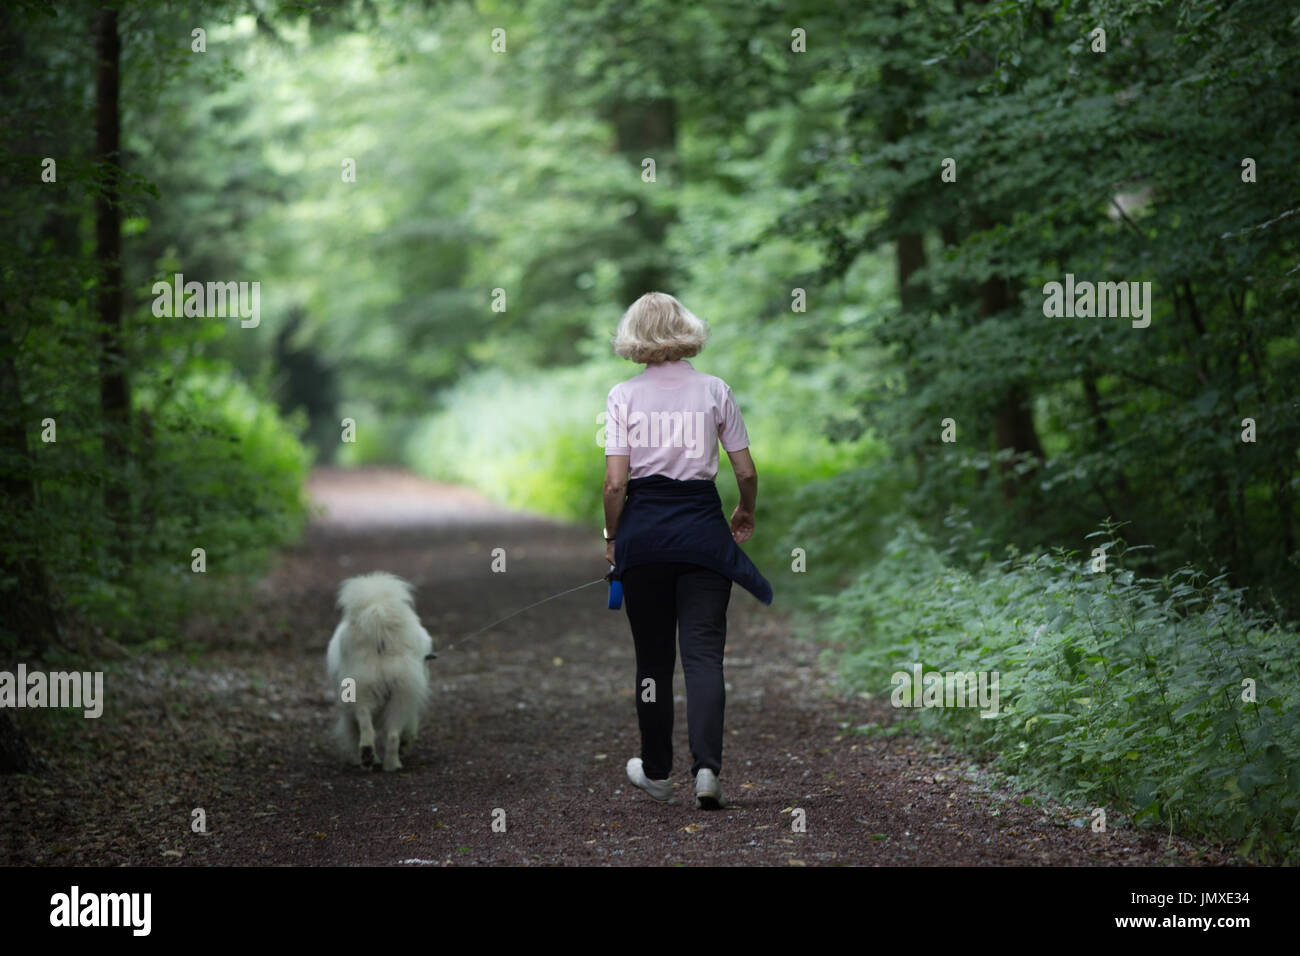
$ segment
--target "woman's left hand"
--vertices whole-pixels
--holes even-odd
[[[615,541],[608,541],[606,544],[605,555],[607,562],[611,565],[615,563]]]

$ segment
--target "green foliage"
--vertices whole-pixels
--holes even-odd
[[[337,402],[321,403],[321,450],[332,458],[342,417],[358,421],[358,443],[378,441],[383,449],[342,449],[342,462],[391,458],[415,422],[437,407],[439,392],[479,369],[564,367],[584,357],[574,344],[585,337],[597,308],[611,309],[612,266],[628,244],[625,165],[607,154],[608,133],[597,119],[581,113],[546,118],[528,89],[530,79],[492,53],[487,43],[497,20],[455,5],[431,16],[396,3],[366,33],[321,32],[296,19],[280,26],[280,43],[262,43],[252,22],[241,21],[218,34],[223,50],[246,74],[208,107],[230,120],[206,123],[204,114],[177,117],[197,138],[185,157],[195,176],[222,178],[211,185],[258,242],[241,264],[278,293],[268,297],[262,335],[285,336],[287,352],[310,352],[338,386]],[[268,350],[251,337],[238,337],[222,347],[256,346],[229,356],[250,373],[264,369]],[[285,406],[311,405],[302,389],[285,388]],[[212,156],[238,155],[240,168],[227,172]],[[344,162],[355,164],[355,181],[345,178]],[[277,200],[267,205],[258,188]]]
[[[862,313],[852,331],[889,356],[874,375],[845,375],[846,397],[862,427],[874,428],[904,467],[911,513],[933,530],[952,504],[980,515],[990,535],[1022,544],[1076,539],[1106,514],[1128,520],[1130,537],[1154,545],[1149,574],[1187,563],[1228,571],[1232,584],[1300,613],[1294,575],[1300,564],[1300,409],[1291,384],[1300,376],[1295,262],[1300,189],[1294,177],[1262,170],[1299,152],[1300,26],[1289,3],[1267,0],[1226,4],[1197,0],[1187,3],[886,4],[842,28],[813,55],[828,66],[843,56],[860,58],[839,106],[840,119],[797,209],[779,217],[772,239],[821,236],[827,264],[820,286],[887,242],[913,251],[896,308]],[[1125,317],[1061,318],[1044,315],[1044,285],[1070,274],[1081,280],[1151,283],[1150,326],[1135,329]],[[939,444],[940,422],[956,421],[957,444]],[[1090,33],[1099,25],[1106,29],[1106,52],[1092,52]],[[1257,423],[1257,441],[1240,440],[1245,418]],[[1256,182],[1244,181],[1246,158],[1260,164]],[[939,178],[946,158],[955,161],[956,181]],[[837,17],[828,7],[820,13],[823,33]]]
[[[172,646],[182,617],[228,602],[230,587],[262,570],[270,553],[299,534],[306,511],[301,490],[309,459],[296,434],[304,423],[280,418],[257,367],[242,371],[214,356],[223,342],[256,335],[230,319],[153,316],[151,285],[176,271],[228,280],[244,256],[229,239],[238,189],[223,197],[204,188],[220,184],[198,174],[224,167],[186,152],[179,119],[193,104],[197,87],[212,93],[229,74],[218,59],[189,53],[192,11],[170,4],[120,3],[123,248],[123,309],[116,356],[107,349],[96,306],[104,275],[96,255],[94,205],[111,172],[94,154],[96,57],[87,54],[100,4],[72,3],[0,10],[0,168],[7,186],[0,193],[6,228],[0,240],[0,384],[7,423],[0,444],[0,597],[7,612],[0,624],[0,657],[57,658],[62,651],[49,643],[59,618],[72,645],[89,629],[143,647]],[[120,369],[130,398],[121,423],[103,412],[101,385]],[[191,572],[192,551],[199,546],[207,552],[207,574]],[[55,159],[55,179],[42,182],[42,158]],[[208,12],[219,19],[235,5],[215,3]],[[121,505],[106,504],[121,488]]]
[[[127,477],[133,493],[129,523],[119,527],[109,521],[101,505],[101,482],[108,466],[99,460],[98,444],[79,435],[78,422],[94,420],[93,409],[68,405],[78,397],[67,391],[32,399],[56,409],[57,441],[45,444],[35,428],[28,444],[37,449],[35,481],[39,504],[35,513],[5,516],[11,531],[1,543],[7,556],[29,549],[42,557],[65,610],[120,640],[142,642],[172,635],[179,619],[229,598],[221,579],[251,579],[264,569],[273,551],[299,536],[307,513],[302,488],[310,457],[272,405],[219,367],[191,372],[183,380],[136,389],[135,420],[148,423],[135,443]],[[4,649],[35,651],[34,634],[7,634]],[[191,571],[194,547],[206,552],[206,575]],[[18,469],[22,465],[6,458],[5,464]],[[123,538],[128,548],[114,546]]]
[[[207,54],[189,53],[190,10],[175,3],[122,3],[123,350],[133,401],[125,427],[102,415],[99,387],[113,369],[97,328],[93,204],[110,171],[93,156],[95,58],[85,52],[96,3],[0,8],[0,392],[11,427],[0,434],[0,597],[48,582],[52,601],[139,648],[173,649],[179,614],[215,601],[301,530],[308,442],[326,463],[407,463],[427,476],[474,485],[507,505],[601,526],[599,416],[609,386],[640,371],[609,356],[608,339],[633,287],[659,283],[711,323],[714,336],[694,365],[729,382],[744,411],[761,480],[756,535],[748,547],[786,607],[816,607],[850,649],[845,664],[857,685],[879,689],[900,660],[1003,671],[1007,707],[997,721],[929,711],[922,718],[1056,791],[1241,842],[1266,858],[1295,860],[1295,631],[1269,622],[1300,613],[1300,423],[1297,273],[1300,188],[1288,168],[1300,150],[1300,21],[1284,0],[1127,0],[773,5],[742,0],[628,0],[428,5],[384,0],[207,7]],[[152,317],[151,286],[178,271],[197,281],[260,281],[262,324]],[[1151,324],[1044,316],[1042,287],[1065,276],[1152,283]],[[1086,574],[1069,548],[1109,515],[1126,526],[1106,576]],[[967,535],[941,553],[931,543],[953,511],[972,516]],[[129,488],[125,512],[110,521],[107,489]],[[737,496],[723,455],[718,485],[728,511]],[[1257,679],[1257,705],[1233,697],[1241,675]],[[207,549],[208,578],[188,571],[193,547]],[[58,184],[38,182],[44,156],[58,157]],[[4,652],[34,637],[0,630]],[[657,159],[658,179],[641,179],[643,153]],[[1089,48],[1096,25],[1108,31],[1105,54]],[[339,442],[342,418],[356,421],[356,442]],[[1244,157],[1258,161],[1257,182],[1242,181]],[[57,420],[58,443],[41,440],[45,418]],[[506,28],[507,53],[489,46],[496,26]],[[792,28],[806,29],[806,52],[791,50]],[[939,441],[944,419],[956,421],[957,442]],[[1257,422],[1257,442],[1239,440],[1246,417]],[[958,180],[939,179],[949,156]]]
[[[979,753],[993,753],[1001,767],[1068,799],[1130,814],[1139,822],[1240,841],[1242,851],[1270,863],[1300,860],[1295,834],[1300,805],[1300,705],[1295,657],[1300,634],[1247,608],[1241,591],[1186,567],[1159,579],[1139,576],[1125,566],[1130,555],[1113,528],[1094,537],[1093,544],[1106,550],[1106,571],[1093,573],[1089,557],[1060,549],[987,560],[967,523],[949,540],[948,554],[965,553],[971,568],[959,569],[939,551],[935,540],[909,523],[900,528],[880,560],[842,593],[820,601],[829,634],[846,646],[841,663],[854,688],[888,695],[892,674],[919,662],[929,672],[999,672],[999,715],[985,719],[972,709],[930,707],[914,711],[923,723]],[[1253,680],[1253,701],[1243,689]]]
[[[546,374],[513,375],[493,370],[468,379],[445,397],[442,409],[416,428],[407,447],[407,460],[418,472],[440,480],[470,484],[502,503],[600,527],[604,447],[595,440],[602,429],[596,415],[604,411],[602,375],[609,376],[608,367],[584,367]]]

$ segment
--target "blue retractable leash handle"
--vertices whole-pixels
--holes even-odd
[[[612,610],[617,610],[621,608],[623,594],[622,583],[615,575],[615,566],[611,564],[605,578],[609,582],[608,603],[608,608]]]

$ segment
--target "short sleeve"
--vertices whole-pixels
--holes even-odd
[[[615,455],[630,455],[627,443],[627,405],[621,395],[619,387],[617,385],[608,392],[604,434],[606,456]]]
[[[718,428],[718,435],[724,450],[728,452],[738,451],[749,446],[749,437],[740,411],[730,387],[724,384],[720,412],[720,420]]]

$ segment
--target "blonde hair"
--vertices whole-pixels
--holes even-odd
[[[675,361],[698,354],[709,337],[708,325],[688,310],[673,296],[657,292],[649,292],[639,298],[622,316],[611,344],[616,355],[635,362],[648,364]]]

